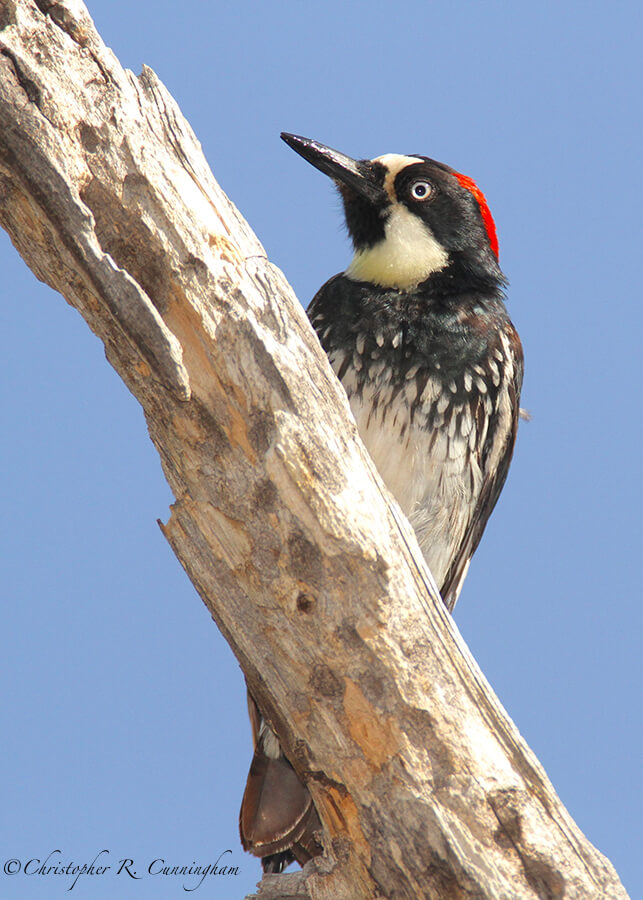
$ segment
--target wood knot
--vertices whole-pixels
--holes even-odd
[[[296,606],[299,611],[305,613],[310,613],[313,609],[315,605],[315,599],[310,595],[302,592],[298,596],[296,602]]]

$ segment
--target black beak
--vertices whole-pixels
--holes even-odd
[[[336,150],[310,139],[287,133],[281,133],[281,138],[296,152],[320,171],[348,187],[371,202],[377,204],[386,202],[387,198],[383,185],[378,182],[368,161],[357,161]]]

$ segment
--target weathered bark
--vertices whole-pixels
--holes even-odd
[[[0,0],[0,220],[34,274],[62,293],[104,342],[108,359],[140,402],[176,501],[164,533],[232,647],[263,710],[276,728],[293,763],[309,784],[321,816],[328,857],[281,881],[313,898],[614,898],[627,896],[610,864],[586,840],[558,799],[546,775],[497,701],[439,600],[411,530],[383,488],[356,434],[345,398],[288,284],[215,182],[193,134],[171,97],[149,68],[137,78],[123,69],[102,42],[80,0]]]

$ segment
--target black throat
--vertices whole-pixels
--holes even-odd
[[[399,290],[351,280],[344,274],[337,275],[323,286],[312,301],[308,313],[323,346],[342,378],[341,367],[359,365],[359,380],[368,379],[372,363],[381,360],[395,372],[400,384],[414,366],[448,384],[457,378],[459,388],[463,370],[482,363],[498,344],[501,330],[509,321],[505,307],[501,273],[495,278],[462,261],[454,260],[451,264],[412,290]],[[358,357],[362,357],[364,365],[360,365]]]

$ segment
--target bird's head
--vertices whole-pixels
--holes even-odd
[[[313,140],[282,132],[281,138],[305,159],[336,182],[343,200],[347,226],[354,245],[355,255],[345,274],[351,278],[401,290],[413,289],[436,273],[455,268],[459,274],[469,271],[474,278],[484,274],[497,282],[504,280],[497,261],[498,249],[495,225],[484,196],[472,179],[439,162],[423,156],[388,154],[369,160],[356,160]]]

